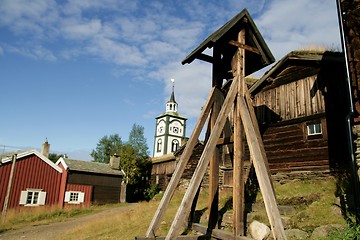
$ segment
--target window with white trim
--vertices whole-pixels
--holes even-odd
[[[179,146],[179,141],[175,139],[172,141],[172,152],[178,151],[177,150]]]
[[[64,202],[66,202],[70,204],[79,204],[84,202],[84,197],[85,193],[84,192],[76,191],[69,191],[65,192],[65,197]]]
[[[28,189],[25,191],[21,191],[20,200],[19,204],[21,205],[30,206],[34,206],[45,205],[46,193],[40,189]]]
[[[308,136],[321,135],[322,133],[322,127],[321,123],[316,123],[314,124],[308,124],[307,126],[307,130]]]
[[[157,142],[157,152],[161,152],[162,144],[162,139],[158,139]]]

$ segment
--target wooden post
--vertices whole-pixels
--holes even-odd
[[[208,228],[211,229],[215,228],[217,224],[218,216],[219,191],[219,151],[216,146],[213,151],[214,151],[210,161],[209,172],[209,190],[208,207],[209,211],[208,224]],[[213,64],[212,79],[212,83],[213,87],[220,89],[222,87],[221,70],[220,61],[221,63],[221,53],[218,47],[214,47],[213,56],[215,60]],[[218,117],[220,109],[222,105],[221,99],[216,96],[211,114],[210,123],[210,133],[214,129],[216,121]]]
[[[197,167],[194,172],[193,176],[190,181],[188,188],[178,209],[177,213],[166,237],[167,240],[171,239],[175,239],[180,233],[182,224],[184,223],[186,218],[189,213],[192,201],[195,197],[196,191],[200,185],[203,177],[209,164],[210,159],[212,156],[218,140],[225,124],[228,115],[233,106],[237,91],[238,80],[235,80],[231,85],[230,89],[227,95],[218,117],[216,121],[214,129],[212,131],[203,151]]]
[[[214,147],[214,152],[210,161],[209,172],[209,188],[208,207],[209,211],[208,222],[208,229],[213,229],[216,227],[218,218],[219,189],[219,151],[217,147]],[[210,121],[210,126],[211,132],[215,128],[216,120],[217,120],[222,103],[220,101],[219,97],[216,97],[212,111]]]
[[[15,169],[15,165],[17,157],[17,154],[14,154],[12,157],[12,163],[11,170],[9,178],[8,186],[7,191],[4,202],[2,214],[2,221],[4,221],[6,216],[8,205],[9,200],[11,192],[13,182],[13,178]]]
[[[259,142],[260,136],[258,136],[255,129],[250,116],[248,106],[247,106],[244,98],[240,97],[239,100],[240,113],[246,136],[251,156],[253,156],[253,162],[261,193],[263,197],[267,214],[271,227],[274,239],[286,239],[286,237],[278,208],[276,202],[275,194],[274,193],[269,175],[265,164],[265,160],[261,151],[261,145]]]
[[[155,233],[158,229],[161,221],[163,217],[173,195],[186,166],[187,163],[198,140],[200,134],[208,116],[214,101],[215,96],[217,89],[213,88],[209,95],[206,103],[202,110],[201,114],[198,120],[191,136],[177,165],[172,177],[166,189],[153,218],[150,224],[146,233],[146,237],[155,237]]]
[[[238,56],[234,59],[237,59],[236,63],[237,67],[236,72],[239,77],[238,94],[234,111],[234,151],[233,184],[233,230],[234,236],[241,236],[245,234],[244,219],[244,187],[245,183],[244,176],[244,169],[243,154],[244,150],[243,131],[241,120],[239,107],[240,103],[239,101],[243,94],[245,82],[245,59],[244,55],[245,53],[244,49],[240,48],[235,54]],[[242,29],[239,33],[238,39],[241,44],[245,44],[245,29]]]

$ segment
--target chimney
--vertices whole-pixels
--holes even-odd
[[[119,168],[120,160],[120,159],[116,153],[114,155],[110,157],[110,163],[109,161],[110,168],[118,170],[121,168]]]
[[[42,145],[42,147],[41,154],[48,158],[49,156],[50,144],[48,142],[47,137],[45,141]]]

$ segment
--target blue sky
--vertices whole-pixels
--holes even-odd
[[[262,0],[256,1],[236,0],[172,0],[164,1],[142,0],[75,0],[71,1],[49,0],[1,0],[0,5],[0,103],[1,107],[0,128],[0,152],[27,149],[39,149],[47,137],[51,146],[50,152],[66,154],[75,159],[90,160],[89,154],[104,135],[119,134],[123,141],[127,141],[133,123],[144,126],[149,149],[152,154],[155,125],[155,117],[163,113],[171,92],[171,78],[175,78],[175,98],[179,105],[179,113],[188,118],[186,136],[190,135],[209,92],[211,84],[211,65],[197,60],[183,67],[180,62],[207,37],[244,8],[247,8],[277,61],[292,50],[323,47],[334,50],[341,50],[335,0]]]

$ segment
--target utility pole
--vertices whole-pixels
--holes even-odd
[[[15,165],[17,157],[17,154],[14,154],[12,157],[12,162],[11,171],[10,173],[8,185],[6,197],[5,197],[3,209],[2,214],[2,221],[4,221],[6,216],[8,205],[9,199],[11,192],[13,180],[14,171],[15,169]]]

